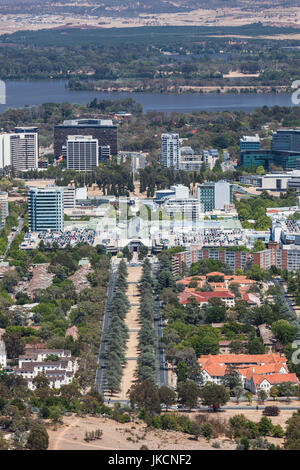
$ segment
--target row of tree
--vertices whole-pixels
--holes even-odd
[[[139,284],[140,300],[140,317],[141,327],[138,334],[139,342],[139,351],[140,351],[138,360],[137,375],[139,381],[150,380],[155,381],[156,362],[155,359],[155,335],[154,326],[155,304],[153,294],[153,283],[151,265],[148,259],[145,259],[143,266],[143,273]]]
[[[109,392],[113,394],[119,391],[123,373],[123,367],[126,362],[125,354],[126,344],[128,337],[128,329],[124,321],[128,310],[130,306],[126,293],[128,284],[127,283],[127,267],[125,262],[123,259],[119,265],[114,291],[110,306],[111,312],[109,331],[106,338],[107,342],[106,350],[102,356],[102,360],[104,360],[106,365],[105,380],[106,378],[106,386]]]

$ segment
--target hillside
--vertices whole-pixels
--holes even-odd
[[[138,14],[165,13],[172,13],[185,12],[198,9],[232,8],[255,9],[262,10],[277,7],[282,7],[286,8],[300,6],[300,0],[252,0],[250,8],[248,0],[211,0],[208,2],[205,0],[178,0],[174,1],[170,0],[129,0],[85,0],[83,3],[76,0],[0,0],[0,12],[4,14],[23,13],[36,13],[37,6],[40,14],[52,14],[71,13],[84,15],[88,14],[108,16],[129,16]]]

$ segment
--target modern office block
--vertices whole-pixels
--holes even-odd
[[[179,169],[180,149],[179,134],[161,134],[161,161],[162,165],[169,168],[173,168],[177,170]]]
[[[56,158],[62,155],[62,149],[66,144],[68,137],[72,135],[91,136],[95,139],[98,139],[99,146],[110,146],[111,155],[117,155],[118,151],[118,131],[117,126],[113,124],[112,120],[94,119],[80,119],[76,120],[66,120],[61,124],[54,126],[54,154]]]
[[[256,136],[243,136],[240,140],[240,150],[260,150],[260,138],[258,134],[254,135]]]
[[[207,182],[197,187],[197,196],[199,201],[200,207],[201,212],[207,212],[211,211],[215,209],[219,209],[224,210],[225,206],[233,203],[233,194],[232,185],[225,181],[218,181],[220,182],[213,183]]]
[[[170,217],[175,217],[178,215],[186,220],[193,221],[197,221],[199,218],[199,203],[198,199],[194,198],[169,198],[163,203],[162,207],[164,212]]]
[[[43,188],[30,188],[28,198],[28,205],[29,223],[30,231],[36,232],[48,230],[55,231],[63,231],[64,227],[64,187],[56,187],[50,186]]]
[[[272,165],[286,169],[297,169],[297,164],[300,160],[300,151],[296,152],[292,151],[256,150],[247,150],[245,151],[241,151],[239,164],[247,168],[251,167],[256,168],[259,166],[263,166],[266,171],[270,170]]]
[[[274,151],[285,151],[300,152],[300,129],[288,129],[282,128],[272,134],[272,138],[271,149]]]
[[[99,159],[99,155],[98,140],[93,138],[92,136],[69,136],[67,142],[67,169],[73,169],[79,171],[90,171],[98,166]]]

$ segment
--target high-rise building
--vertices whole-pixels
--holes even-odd
[[[265,170],[269,171],[273,166],[280,167],[284,169],[296,169],[300,162],[300,129],[280,129],[272,134],[271,149],[260,149],[259,142],[256,143],[253,141],[254,137],[243,137],[240,142],[240,159],[239,164],[245,168],[263,166]]]
[[[180,145],[179,138],[179,134],[161,134],[161,161],[162,165],[169,168],[173,168],[177,170],[179,169]]]
[[[98,139],[99,146],[110,146],[111,155],[117,155],[118,151],[118,131],[117,126],[113,124],[112,120],[94,119],[80,119],[76,120],[66,120],[61,124],[54,126],[54,154],[56,158],[60,157],[62,154],[62,149],[66,144],[68,137],[77,135],[82,136],[91,136],[95,139]]]
[[[90,171],[94,168],[98,166],[99,158],[98,139],[96,139],[91,136],[69,136],[67,142],[67,169],[73,169],[79,171]]]
[[[2,169],[6,167],[11,166],[11,161],[10,140],[10,134],[0,134],[0,168]]]
[[[3,228],[5,224],[6,218],[9,214],[8,199],[8,193],[1,191],[0,194],[0,226],[1,230]]]
[[[233,204],[233,188],[231,184],[225,181],[220,181],[213,183],[207,182],[197,187],[197,194],[200,205],[200,210],[203,212],[207,212],[212,211],[216,209],[224,210],[225,206]]]
[[[63,231],[64,227],[64,188],[62,187],[49,186],[42,188],[30,188],[28,198],[28,205],[29,223],[30,231],[35,232],[48,230],[55,231]]]
[[[18,171],[25,171],[38,168],[38,162],[39,151],[38,140],[38,128],[16,128],[14,133],[0,135],[0,168],[4,168],[7,166],[11,166]]]

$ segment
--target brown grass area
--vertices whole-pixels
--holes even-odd
[[[108,418],[96,417],[79,418],[74,416],[64,418],[64,425],[59,427],[55,432],[52,428],[48,430],[50,441],[49,450],[139,450],[142,445],[146,445],[150,450],[212,450],[212,442],[216,441],[220,442],[222,450],[234,450],[236,446],[234,442],[224,438],[215,439],[209,443],[202,437],[197,441],[193,440],[187,435],[179,432],[156,430],[146,430],[146,425],[141,422],[121,424],[114,421]],[[103,436],[101,440],[86,442],[84,440],[85,432],[95,430],[100,428],[103,432]]]

